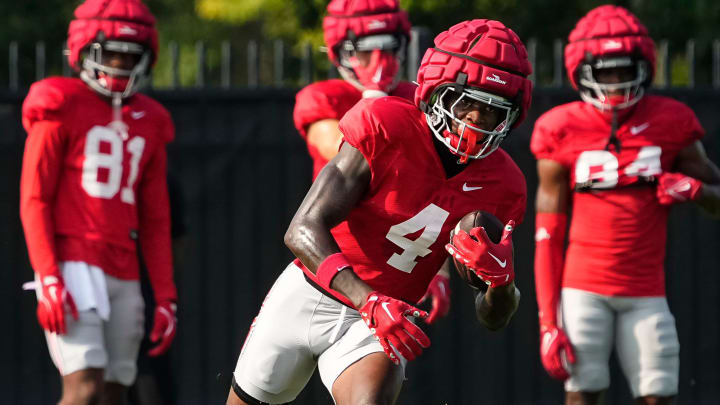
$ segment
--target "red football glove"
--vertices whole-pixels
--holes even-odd
[[[657,197],[661,205],[669,205],[676,203],[695,200],[699,193],[702,183],[698,180],[680,173],[664,173],[658,177],[658,183],[656,191]]]
[[[399,360],[390,344],[408,361],[413,360],[422,353],[422,349],[430,346],[430,341],[427,335],[416,325],[405,317],[409,315],[424,318],[428,316],[427,312],[423,311],[404,302],[373,291],[368,296],[364,305],[359,309],[360,315],[382,346],[386,354],[395,364],[399,364]]]
[[[154,317],[153,328],[150,337],[151,342],[159,342],[155,347],[148,351],[148,354],[153,357],[161,355],[167,351],[175,337],[177,325],[176,310],[176,305],[174,302],[166,301],[157,304],[154,313]]]
[[[61,277],[55,276],[46,276],[41,279],[42,293],[38,301],[37,314],[38,321],[42,328],[52,333],[63,334],[67,332],[66,326],[65,313],[67,311],[72,315],[75,320],[78,320],[78,312],[76,306],[72,297],[66,289]]]
[[[450,243],[446,244],[446,250],[459,261],[475,272],[480,279],[493,288],[509,284],[514,280],[514,272],[512,259],[513,247],[511,236],[515,222],[511,220],[505,227],[500,242],[496,244],[490,241],[483,227],[472,228],[469,235],[464,229],[455,233]]]
[[[564,331],[555,325],[541,325],[540,336],[540,352],[542,364],[550,376],[556,379],[564,381],[569,377],[569,365],[575,363],[575,356],[571,344]]]
[[[432,309],[429,315],[425,320],[426,323],[431,324],[438,319],[445,316],[449,312],[450,306],[450,295],[451,291],[448,277],[440,274],[436,274],[428,286],[426,293],[420,300],[418,304],[422,303],[431,296],[432,298]]]
[[[360,84],[367,90],[375,90],[383,92],[387,94],[392,90],[392,87],[395,83],[395,77],[398,71],[399,67],[397,59],[393,53],[377,49],[372,51],[370,62],[364,68],[356,56],[349,59]]]

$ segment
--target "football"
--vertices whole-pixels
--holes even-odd
[[[492,214],[485,211],[475,211],[467,214],[460,220],[450,234],[450,242],[456,232],[462,229],[469,233],[472,228],[483,226],[490,240],[495,243],[499,243],[502,236],[504,226],[499,219]],[[481,280],[474,272],[451,256],[453,264],[457,272],[466,283],[475,288],[486,291],[488,287],[486,283]]]

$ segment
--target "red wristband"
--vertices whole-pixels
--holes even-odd
[[[336,253],[327,257],[318,267],[315,274],[319,285],[328,290],[332,290],[330,286],[333,278],[343,269],[352,267],[346,257],[341,253]]]

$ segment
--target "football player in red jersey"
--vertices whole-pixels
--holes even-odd
[[[427,313],[412,306],[423,294],[440,265],[447,259],[445,248],[451,230],[466,213],[484,209],[508,224],[503,241],[496,245],[486,241],[478,227],[473,232],[475,240],[462,230],[451,242],[450,248],[489,284],[487,292],[476,294],[475,306],[478,319],[493,330],[505,326],[516,309],[520,297],[513,283],[511,228],[523,219],[526,199],[525,178],[507,153],[497,147],[510,129],[521,122],[530,104],[531,84],[527,77],[531,70],[525,48],[515,33],[496,20],[472,20],[455,25],[435,38],[435,47],[428,50],[419,69],[414,103],[399,97],[363,98],[338,123],[344,139],[337,155],[322,169],[294,217],[285,236],[285,242],[297,258],[283,272],[269,292],[241,350],[227,404],[279,404],[293,401],[317,368],[336,404],[393,404],[399,393],[406,363],[420,355],[431,341],[411,319],[427,317]]]
[[[535,276],[539,312],[541,360],[549,375],[565,381],[566,404],[595,404],[602,401],[602,394],[609,384],[608,360],[613,346],[638,404],[669,404],[678,391],[679,345],[673,317],[666,302],[663,267],[669,207],[674,203],[693,200],[712,214],[720,214],[720,171],[707,157],[700,140],[704,132],[693,112],[685,105],[670,98],[643,94],[653,78],[655,63],[655,46],[643,24],[625,8],[607,5],[592,10],[578,22],[565,49],[565,62],[570,80],[583,100],[559,106],[545,113],[536,121],[530,147],[538,160],[539,185],[537,195]],[[568,209],[573,211],[567,250],[565,244]]]
[[[398,80],[401,66],[406,53],[406,46],[409,40],[411,25],[406,12],[400,9],[397,0],[332,0],[327,7],[328,13],[323,22],[324,37],[329,59],[337,68],[343,79],[327,80],[314,83],[297,92],[293,118],[296,128],[307,143],[308,150],[313,162],[313,179],[315,179],[325,164],[337,154],[342,138],[338,125],[340,118],[355,104],[363,98],[372,98],[390,95],[413,100],[416,87],[413,83]],[[433,279],[421,301],[432,300],[432,311],[425,321],[431,323],[447,314],[450,307],[449,261],[446,261]]]
[[[140,290],[136,238],[143,251],[156,301],[151,339],[158,344],[150,352],[156,355],[167,350],[176,332],[176,291],[172,274],[166,170],[166,144],[175,136],[170,114],[157,102],[136,92],[149,73],[157,54],[157,35],[154,16],[140,0],[89,0],[77,7],[68,31],[69,64],[80,74],[79,78],[50,77],[33,84],[23,105],[22,120],[28,133],[22,167],[20,209],[30,260],[35,274],[38,299],[37,317],[45,332],[51,356],[62,376],[63,392],[60,404],[120,403],[126,389],[135,380],[137,355],[143,334],[143,302]]]

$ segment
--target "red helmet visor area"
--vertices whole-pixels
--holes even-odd
[[[364,52],[369,53],[375,50],[379,50],[392,53],[401,65],[404,60],[407,46],[407,38],[401,35],[385,34],[379,34],[358,38],[349,39],[342,42],[337,46],[336,53],[339,57],[338,61],[340,66],[349,69],[353,68],[351,60],[356,57],[360,53]]]

